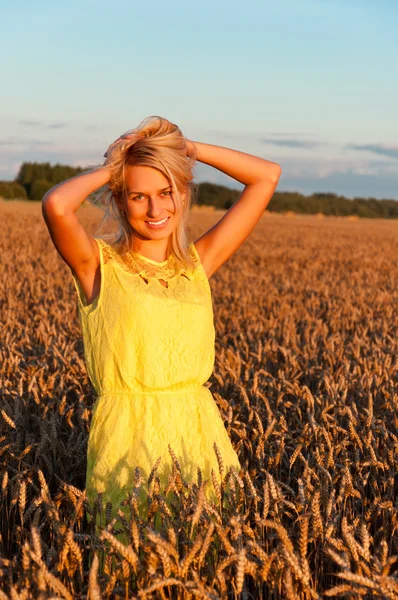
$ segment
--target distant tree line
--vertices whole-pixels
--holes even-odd
[[[296,192],[275,192],[268,206],[269,211],[281,212],[290,211],[298,213],[311,214],[322,213],[326,215],[343,216],[356,215],[360,217],[375,218],[398,218],[398,201],[390,199],[384,199],[380,200],[372,197],[366,198],[355,197],[351,199],[331,193],[315,193],[310,196],[304,196]]]
[[[309,196],[305,196],[297,192],[275,192],[266,210],[277,212],[284,212],[291,211],[296,213],[311,214],[322,213],[326,215],[343,216],[356,215],[361,217],[376,218],[398,218],[398,201],[388,199],[382,200],[374,198],[357,198],[351,199],[331,193],[315,193]],[[53,166],[48,163],[24,162],[21,167],[14,181],[0,181],[0,197],[7,199],[41,200],[47,191],[55,185],[84,171],[83,168],[57,164]],[[199,189],[197,199],[197,205],[211,205],[218,209],[229,209],[241,195],[241,191],[221,185],[206,182],[198,184]]]
[[[48,163],[24,162],[21,166],[17,175],[14,181],[4,181],[0,182],[0,197],[7,199],[12,199],[41,200],[47,191],[55,185],[84,171],[83,168],[57,164],[53,166]]]
[[[296,213],[309,214],[322,213],[326,215],[342,216],[357,215],[361,217],[378,218],[398,218],[398,201],[392,200],[380,200],[373,198],[359,198],[349,199],[343,196],[339,196],[333,193],[315,193],[309,196],[305,196],[297,192],[275,192],[266,210],[277,212],[284,212],[291,211]],[[241,195],[241,191],[210,183],[200,183],[199,188],[198,204],[213,205],[218,209],[229,209]]]

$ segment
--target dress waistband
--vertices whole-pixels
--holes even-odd
[[[208,389],[205,385],[199,384],[195,384],[197,385],[186,386],[173,390],[150,390],[146,391],[136,390],[117,389],[111,390],[102,390],[97,392],[97,396],[100,396],[129,395],[133,396],[138,395],[171,395],[186,392],[193,391],[197,391],[201,388]]]

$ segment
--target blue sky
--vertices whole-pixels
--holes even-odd
[[[146,116],[161,115],[178,124],[186,138],[238,149],[280,163],[283,171],[277,191],[330,192],[354,196],[398,199],[398,98],[398,2],[394,0],[250,0],[244,2],[208,0],[198,2],[154,0],[140,3],[124,0],[69,0],[68,4],[39,0],[33,3],[22,0],[18,3],[0,3],[0,19],[4,26],[0,39],[2,91],[0,98],[0,180],[13,180],[23,160],[86,166],[101,162],[107,146],[125,131],[138,125]],[[240,189],[242,185],[208,165],[195,164],[196,181],[211,181]]]

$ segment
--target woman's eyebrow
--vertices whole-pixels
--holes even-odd
[[[133,194],[140,194],[145,195],[145,193],[141,192],[130,191],[129,193],[128,191],[128,195]],[[160,190],[159,189],[159,193],[163,191],[165,191],[172,187],[170,184],[169,186]]]

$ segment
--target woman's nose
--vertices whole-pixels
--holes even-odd
[[[149,201],[149,205],[148,210],[147,212],[149,217],[154,218],[162,214],[163,210],[161,203],[157,200],[153,200],[151,199]]]

